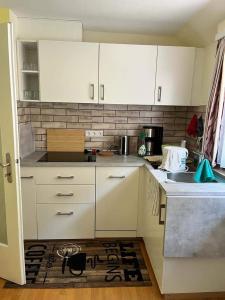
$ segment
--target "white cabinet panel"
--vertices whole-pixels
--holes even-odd
[[[39,40],[39,58],[40,80],[40,95],[41,101],[54,102],[73,102],[94,103],[98,102],[98,55],[99,45],[95,43],[86,43],[57,41]]]
[[[100,103],[120,104],[138,104],[149,105],[154,104],[155,78],[156,68],[157,46],[141,45],[106,44],[100,44],[99,82],[100,91],[99,100]]]
[[[59,185],[64,184],[62,185],[71,184],[95,184],[95,167],[45,167],[41,167],[36,169],[36,183],[39,184],[54,184]]]
[[[122,231],[131,230],[136,230],[137,226],[138,193],[139,167],[97,167],[96,170],[96,230],[124,230]]]
[[[95,186],[93,185],[60,185],[54,186],[56,185],[37,185],[37,203],[94,203],[95,201]]]
[[[94,238],[94,204],[37,204],[38,235],[38,239],[58,239],[89,238]]]
[[[37,231],[36,210],[36,196],[35,175],[34,171],[35,172],[34,168],[22,168],[21,173],[21,181],[22,197],[23,219],[23,227],[24,239],[37,239]]]
[[[183,105],[187,106],[191,104],[192,83],[194,70],[195,54],[195,48],[187,47],[160,46],[158,46],[157,71],[156,80],[155,105]]]
[[[160,290],[162,290],[163,272],[163,265],[164,259],[163,255],[164,235],[164,225],[159,223],[160,219],[159,213],[156,208],[158,202],[158,205],[166,203],[165,195],[163,192],[161,195],[161,188],[159,191],[159,185],[154,177],[150,173],[148,170],[145,170],[143,177],[144,182],[143,186],[144,190],[143,197],[143,208],[141,218],[142,216],[142,226],[143,236],[147,252],[151,261],[155,276],[157,280]],[[161,211],[163,215],[161,216],[161,220],[165,220],[165,209],[162,208]]]

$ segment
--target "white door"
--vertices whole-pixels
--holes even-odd
[[[108,44],[100,44],[99,80],[99,103],[118,104],[130,104],[149,105],[154,104],[155,78],[156,68],[157,46],[141,45]]]
[[[195,57],[195,48],[187,47],[162,46],[158,46],[157,69],[156,80],[155,105],[182,105],[186,106],[191,104],[192,82],[193,78]]]
[[[0,98],[0,277],[21,284],[25,284],[25,278],[23,246],[21,198],[19,168],[18,134],[17,133],[16,100],[15,93],[15,81],[13,61],[13,50],[12,25],[8,24],[1,24],[0,27]],[[7,163],[10,166],[6,167]]]
[[[103,231],[112,230],[136,230],[137,228],[138,193],[139,167],[112,167],[108,168],[104,167],[97,167],[96,170],[96,230],[105,230]]]
[[[40,88],[40,97],[41,101],[54,102],[69,102],[92,103],[98,103],[98,56],[99,44],[93,43],[85,43],[62,41],[56,41],[40,40],[38,49],[39,53]]]

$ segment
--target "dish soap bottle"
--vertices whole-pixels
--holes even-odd
[[[140,140],[140,145],[138,151],[138,155],[143,157],[143,155],[144,157],[146,153],[145,138],[145,133],[143,132],[141,132],[139,136]]]

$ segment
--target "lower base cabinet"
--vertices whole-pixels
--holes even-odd
[[[102,233],[102,237],[112,236],[121,231],[122,233],[127,232],[131,232],[132,236],[136,235],[137,223],[138,199],[139,167],[96,167],[96,230],[99,235]]]
[[[94,204],[37,204],[38,239],[71,239],[94,238],[94,219],[95,209]]]

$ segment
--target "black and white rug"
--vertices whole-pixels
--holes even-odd
[[[74,288],[93,287],[148,286],[152,284],[142,255],[140,245],[141,241],[137,239],[109,239],[107,240],[49,240],[27,241],[25,243],[26,278],[27,282],[25,286],[20,286],[10,282],[6,282],[5,288]]]

